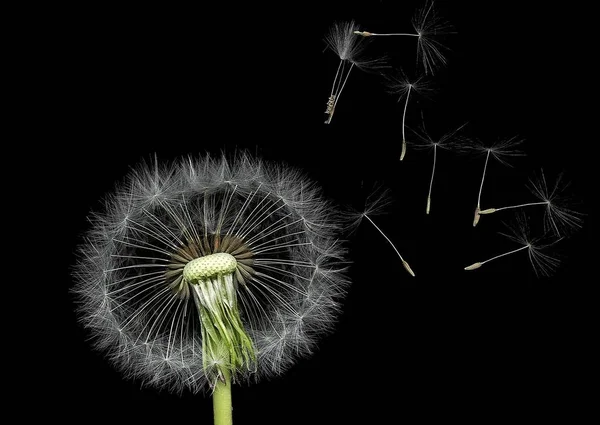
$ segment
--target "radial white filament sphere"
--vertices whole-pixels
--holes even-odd
[[[333,331],[348,284],[344,230],[351,220],[322,195],[319,187],[301,172],[284,164],[269,163],[240,152],[231,157],[187,157],[167,164],[142,163],[108,196],[102,210],[92,212],[92,226],[83,236],[78,252],[74,292],[78,300],[78,313],[96,348],[104,353],[124,375],[145,384],[174,391],[211,392],[226,375],[235,383],[249,383],[280,376],[301,358],[312,354],[321,337]]]
[[[229,253],[216,253],[197,258],[187,263],[183,270],[183,276],[184,280],[193,283],[207,279],[216,277],[232,273],[236,270],[237,263],[236,259]]]

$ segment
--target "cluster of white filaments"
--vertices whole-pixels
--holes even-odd
[[[270,165],[241,154],[231,162],[224,158],[181,161],[166,169],[144,164],[107,202],[106,211],[93,216],[93,226],[80,250],[82,255],[77,267],[77,292],[79,296],[81,320],[94,334],[97,347],[108,353],[113,362],[129,376],[178,392],[186,388],[194,392],[209,389],[226,373],[236,382],[254,380],[283,373],[299,357],[309,354],[321,336],[331,330],[339,311],[339,303],[347,287],[345,250],[339,243],[341,227],[331,205],[322,198],[314,185],[294,169]]]

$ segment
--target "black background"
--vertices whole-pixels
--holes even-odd
[[[411,32],[410,18],[421,1],[363,1],[281,2],[275,5],[221,3],[217,6],[88,6],[62,11],[47,39],[40,40],[47,78],[40,106],[57,113],[48,126],[51,178],[57,225],[48,230],[60,241],[58,291],[61,297],[61,341],[53,333],[53,349],[59,360],[48,379],[58,388],[47,395],[60,418],[71,418],[76,406],[106,420],[130,415],[144,421],[164,414],[172,421],[212,422],[212,405],[209,395],[172,395],[125,380],[88,346],[86,332],[77,325],[69,292],[75,247],[88,226],[86,214],[101,207],[100,200],[139,161],[155,157],[167,161],[190,155],[247,149],[266,159],[299,167],[322,185],[325,196],[341,204],[359,206],[375,185],[388,188],[393,202],[384,215],[373,217],[416,272],[416,279],[408,275],[388,243],[366,221],[351,238],[352,284],[336,332],[324,338],[317,351],[276,380],[233,388],[235,423],[339,423],[364,417],[365,424],[448,420],[539,419],[542,415],[571,417],[589,402],[589,395],[579,389],[589,372],[586,361],[594,334],[585,333],[594,312],[588,306],[592,267],[591,144],[581,127],[585,117],[586,56],[577,32],[563,31],[581,10],[570,6],[523,7],[521,1],[437,1],[436,9],[457,31],[446,39],[448,64],[431,78],[435,93],[409,102],[407,124],[418,124],[422,110],[429,132],[436,137],[468,120],[467,135],[485,140],[520,136],[527,156],[515,159],[512,168],[490,163],[482,200],[483,208],[529,199],[525,180],[542,167],[550,177],[564,170],[575,208],[586,215],[583,229],[548,252],[561,257],[562,265],[550,278],[537,278],[524,252],[504,258],[467,273],[464,266],[518,247],[498,235],[505,217],[484,216],[476,229],[471,225],[484,159],[439,152],[431,215],[424,215],[432,153],[409,148],[405,161],[399,162],[402,103],[386,92],[382,76],[353,70],[330,125],[323,124],[325,106],[338,61],[322,40],[334,21],[351,19],[372,32]],[[393,64],[414,75],[415,45],[410,38],[377,38],[368,46],[373,54],[386,53]]]

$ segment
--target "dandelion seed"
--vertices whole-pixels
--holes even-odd
[[[557,258],[542,252],[557,243],[560,239],[547,243],[543,242],[544,237],[533,238],[530,234],[530,230],[524,215],[517,215],[514,223],[506,224],[509,233],[500,233],[510,240],[522,246],[513,250],[497,255],[487,260],[474,263],[464,268],[466,270],[474,270],[479,268],[489,262],[522,251],[527,251],[530,262],[537,276],[550,276],[558,266],[560,262]]]
[[[430,213],[432,189],[436,167],[437,157],[437,149],[451,149],[456,142],[457,137],[457,133],[465,127],[467,123],[461,125],[455,129],[445,134],[438,139],[433,139],[427,132],[423,123],[420,131],[413,131],[417,137],[415,144],[416,149],[429,149],[433,150],[433,162],[426,207],[426,214]]]
[[[476,153],[485,154],[486,157],[479,190],[476,209],[475,209],[473,225],[475,227],[478,223],[480,219],[481,211],[480,205],[482,192],[488,164],[490,157],[492,157],[502,164],[511,166],[506,159],[507,157],[522,156],[523,153],[514,148],[524,141],[515,137],[506,139],[501,140],[489,146],[478,140],[471,140],[467,141],[466,149],[475,151]]]
[[[231,383],[248,382],[277,375],[291,366],[299,356],[309,354],[320,337],[331,330],[339,312],[339,303],[349,282],[346,276],[346,253],[341,236],[345,223],[333,204],[323,198],[318,188],[298,171],[239,154],[234,158],[183,160],[164,168],[143,164],[107,200],[105,210],[92,216],[92,225],[78,251],[79,256],[74,272],[79,318],[94,336],[97,348],[105,352],[125,375],[171,391],[212,391],[216,418],[230,414]],[[296,317],[302,317],[301,328]]]
[[[528,183],[528,187],[531,192],[540,201],[519,204],[496,208],[490,208],[480,211],[480,214],[490,214],[511,209],[519,209],[534,206],[545,206],[544,219],[544,231],[553,233],[557,236],[563,236],[574,230],[581,228],[582,224],[582,217],[580,213],[567,207],[568,197],[564,195],[565,190],[568,188],[569,184],[563,181],[563,174],[558,176],[553,186],[550,189],[542,169],[540,173],[531,178]]]
[[[354,34],[358,27],[353,20],[348,22],[336,22],[331,28],[325,39],[327,45],[339,58],[339,62],[332,86],[325,113],[327,116],[325,123],[329,124],[331,121],[341,94],[354,67],[364,70],[381,67],[383,63],[383,59],[367,59],[364,55],[366,44],[364,40]]]
[[[438,39],[442,37],[454,33],[452,25],[437,15],[434,8],[434,1],[427,0],[422,8],[418,9],[412,19],[414,33],[376,33],[365,31],[355,30],[354,34],[366,37],[391,36],[400,36],[417,37],[417,52],[416,57],[417,63],[421,62],[423,66],[425,74],[434,74],[435,70],[447,63],[444,53],[447,49]]]
[[[407,146],[405,130],[406,126],[406,115],[409,99],[412,92],[422,95],[424,95],[432,90],[428,82],[424,80],[424,77],[420,77],[411,81],[406,76],[400,69],[397,74],[388,77],[388,84],[390,93],[398,95],[398,102],[406,97],[404,104],[402,119],[402,144],[401,148],[400,161],[404,159],[406,152]]]
[[[370,216],[376,215],[382,213],[386,207],[390,204],[389,191],[380,188],[373,191],[373,193],[367,198],[364,210],[361,212],[351,214],[351,218],[347,221],[352,222],[351,227],[358,227],[365,217],[370,223],[385,239],[392,247],[400,259],[403,266],[411,276],[416,277],[414,272],[408,263],[402,256],[399,251],[387,235],[375,223]]]
[[[364,216],[376,229],[387,241],[392,247],[396,253],[399,257],[404,267],[410,275],[414,277],[416,275],[415,274],[411,268],[408,263],[402,256],[396,247],[386,234],[379,228],[369,216],[365,214]]]

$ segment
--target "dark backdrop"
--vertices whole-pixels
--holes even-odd
[[[336,332],[324,338],[317,352],[276,380],[233,389],[235,423],[340,423],[365,416],[364,423],[464,420],[488,422],[496,418],[539,418],[541,414],[570,415],[586,402],[586,393],[577,393],[590,336],[582,332],[593,316],[586,303],[591,280],[592,207],[587,199],[591,185],[591,145],[583,132],[586,57],[576,34],[565,30],[580,10],[569,6],[524,7],[522,1],[437,1],[436,11],[454,26],[455,33],[446,38],[448,64],[430,79],[434,92],[409,103],[407,124],[417,126],[423,114],[428,131],[436,137],[468,120],[464,135],[490,141],[513,136],[523,137],[526,156],[514,159],[512,168],[490,163],[481,207],[501,206],[530,197],[525,186],[528,177],[542,167],[549,177],[564,171],[573,208],[587,215],[582,229],[547,252],[563,259],[560,267],[550,278],[537,278],[525,252],[500,259],[471,272],[463,267],[519,246],[499,236],[505,216],[485,216],[476,229],[471,225],[484,158],[439,152],[431,215],[424,215],[432,153],[409,148],[405,161],[399,162],[402,102],[387,92],[381,75],[353,70],[330,125],[325,125],[323,114],[338,60],[322,40],[334,21],[352,19],[371,32],[413,31],[409,20],[422,1],[341,1],[281,2],[276,5],[221,3],[209,6],[139,5],[88,5],[62,10],[47,47],[54,76],[46,107],[53,109],[58,98],[62,106],[49,129],[55,141],[49,148],[56,157],[50,178],[61,190],[58,230],[60,275],[58,282],[65,339],[54,348],[61,360],[52,371],[60,389],[49,393],[59,417],[72,417],[74,406],[109,420],[125,414],[145,421],[166,413],[171,420],[211,423],[211,398],[200,395],[169,395],[124,379],[87,345],[87,333],[78,327],[68,291],[72,283],[69,273],[88,212],[100,207],[99,201],[139,161],[156,157],[167,162],[180,156],[247,149],[265,158],[301,168],[322,186],[326,196],[342,204],[361,205],[374,184],[389,188],[392,202],[384,215],[373,217],[417,273],[410,278],[384,238],[365,222],[351,239],[352,283]],[[390,64],[415,76],[415,44],[411,38],[376,38],[369,47],[373,55],[388,54]]]

